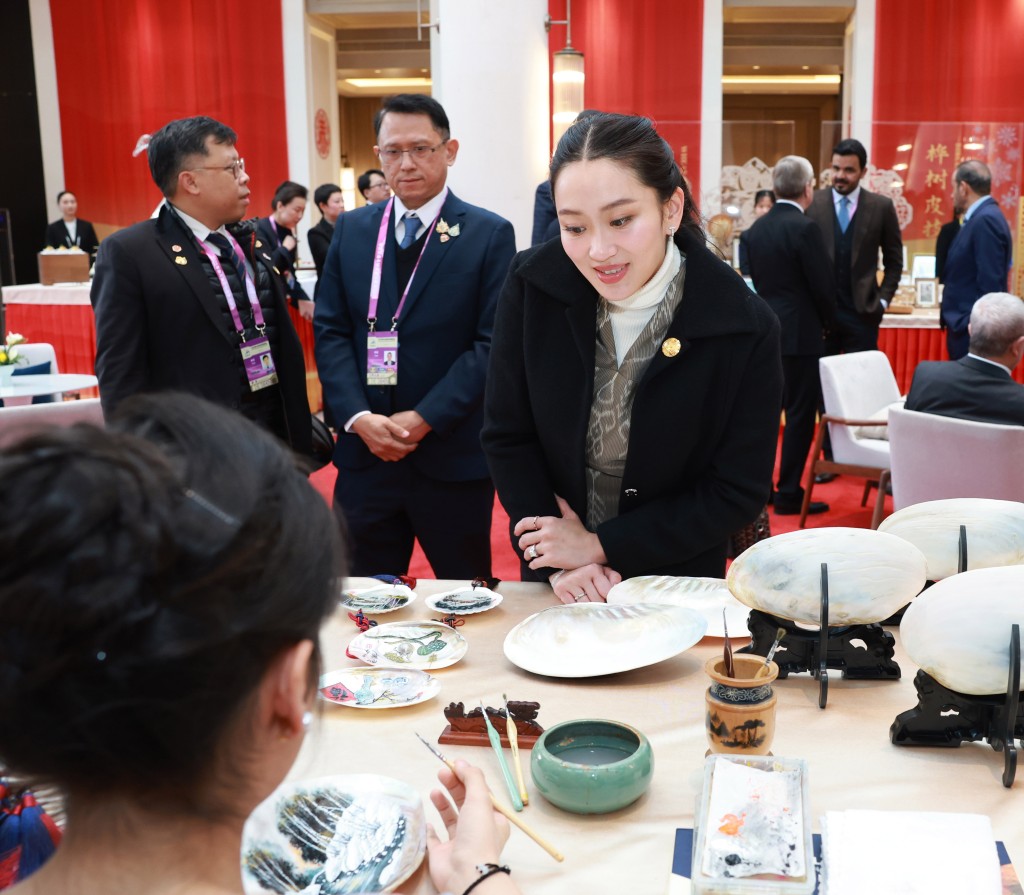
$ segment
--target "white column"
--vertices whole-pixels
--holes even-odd
[[[31,0],[29,5],[40,134],[42,138],[42,157],[47,221],[60,216],[56,201],[56,194],[65,188],[62,138],[52,24],[49,0]]]
[[[847,72],[846,80],[851,92],[851,121],[848,135],[859,140],[865,146],[870,164],[872,156],[872,127],[874,120],[874,80],[876,5],[875,0],[857,0],[855,7],[851,71]],[[844,135],[847,134],[844,121]]]
[[[690,185],[698,191],[696,198],[702,215],[706,218],[720,211],[720,188],[722,161],[722,126],[723,113],[722,90],[724,27],[723,18],[723,0],[705,0],[703,22],[701,101],[700,184]]]
[[[317,153],[312,140],[313,129],[310,110],[310,57],[307,53],[307,24],[304,0],[281,0],[283,60],[283,78],[285,90],[285,130],[287,137],[288,172],[258,172],[260,177],[273,181],[271,189],[286,178],[314,189],[316,184],[311,184],[311,154]],[[301,244],[305,245],[304,236],[313,217],[308,210],[298,228]],[[269,214],[268,209],[256,209],[260,217]]]
[[[549,156],[549,72],[547,35],[543,26],[548,0],[431,0],[432,21],[440,22],[440,28],[431,30],[431,59],[434,97],[443,105],[450,120],[452,136],[460,141],[459,155],[447,181],[458,197],[499,214],[513,223],[519,249],[529,247],[532,228],[533,197],[537,184],[545,178]]]

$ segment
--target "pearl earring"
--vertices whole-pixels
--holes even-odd
[[[313,714],[311,711],[307,711],[303,714],[301,722],[303,730],[308,731],[312,725],[313,719]]]

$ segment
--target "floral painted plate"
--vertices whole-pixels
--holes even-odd
[[[393,890],[412,875],[423,860],[426,843],[426,823],[422,803],[416,791],[401,781],[384,776],[352,774],[327,777],[309,781],[284,783],[253,811],[244,828],[242,850],[243,883],[246,895],[265,895],[269,892],[321,895]]]
[[[502,596],[488,588],[479,586],[475,588],[466,587],[440,594],[433,595],[425,599],[426,605],[436,611],[458,615],[476,614],[494,608],[502,602]]]
[[[730,592],[724,579],[693,577],[659,576],[641,576],[624,580],[610,589],[606,598],[609,604],[630,605],[641,603],[650,603],[682,606],[697,613],[706,619],[708,627],[706,637],[724,638],[723,609],[726,622],[733,635],[746,636],[750,609],[735,598]]]
[[[356,588],[343,591],[339,604],[347,610],[355,611],[360,610],[367,615],[384,614],[406,607],[416,599],[416,593],[405,584],[388,584],[383,582],[378,585],[365,588]]]
[[[512,629],[504,641],[504,654],[515,665],[532,673],[555,677],[578,678],[611,674],[652,665],[672,657],[690,648],[702,638],[707,628],[707,621],[695,612],[678,606],[650,604],[614,605],[587,602],[550,607],[529,617]]]
[[[436,696],[440,689],[440,682],[426,672],[413,668],[382,667],[348,668],[330,672],[322,676],[319,683],[321,697],[330,702],[355,708],[370,709],[384,709],[414,705],[428,700]]]
[[[349,643],[348,654],[370,665],[387,665],[426,669],[440,669],[453,665],[463,657],[468,649],[468,644],[464,637],[454,629],[440,622],[423,621],[419,622],[397,622],[375,626],[360,634]]]

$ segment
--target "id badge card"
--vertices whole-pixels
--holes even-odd
[[[244,367],[250,390],[254,392],[278,383],[279,380],[268,339],[264,337],[259,337],[241,342],[240,347]]]
[[[397,386],[398,354],[398,331],[383,331],[381,332],[369,332],[367,338],[367,384],[373,386]]]

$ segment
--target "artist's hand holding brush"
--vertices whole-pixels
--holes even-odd
[[[440,892],[461,895],[478,880],[472,895],[514,895],[519,892],[507,873],[497,872],[481,880],[478,864],[499,864],[501,851],[509,836],[509,822],[492,807],[490,795],[481,770],[459,759],[455,764],[455,772],[447,768],[440,769],[438,777],[447,792],[437,790],[431,791],[430,798],[446,827],[448,839],[443,842],[432,828],[428,828],[428,865],[431,879]]]

